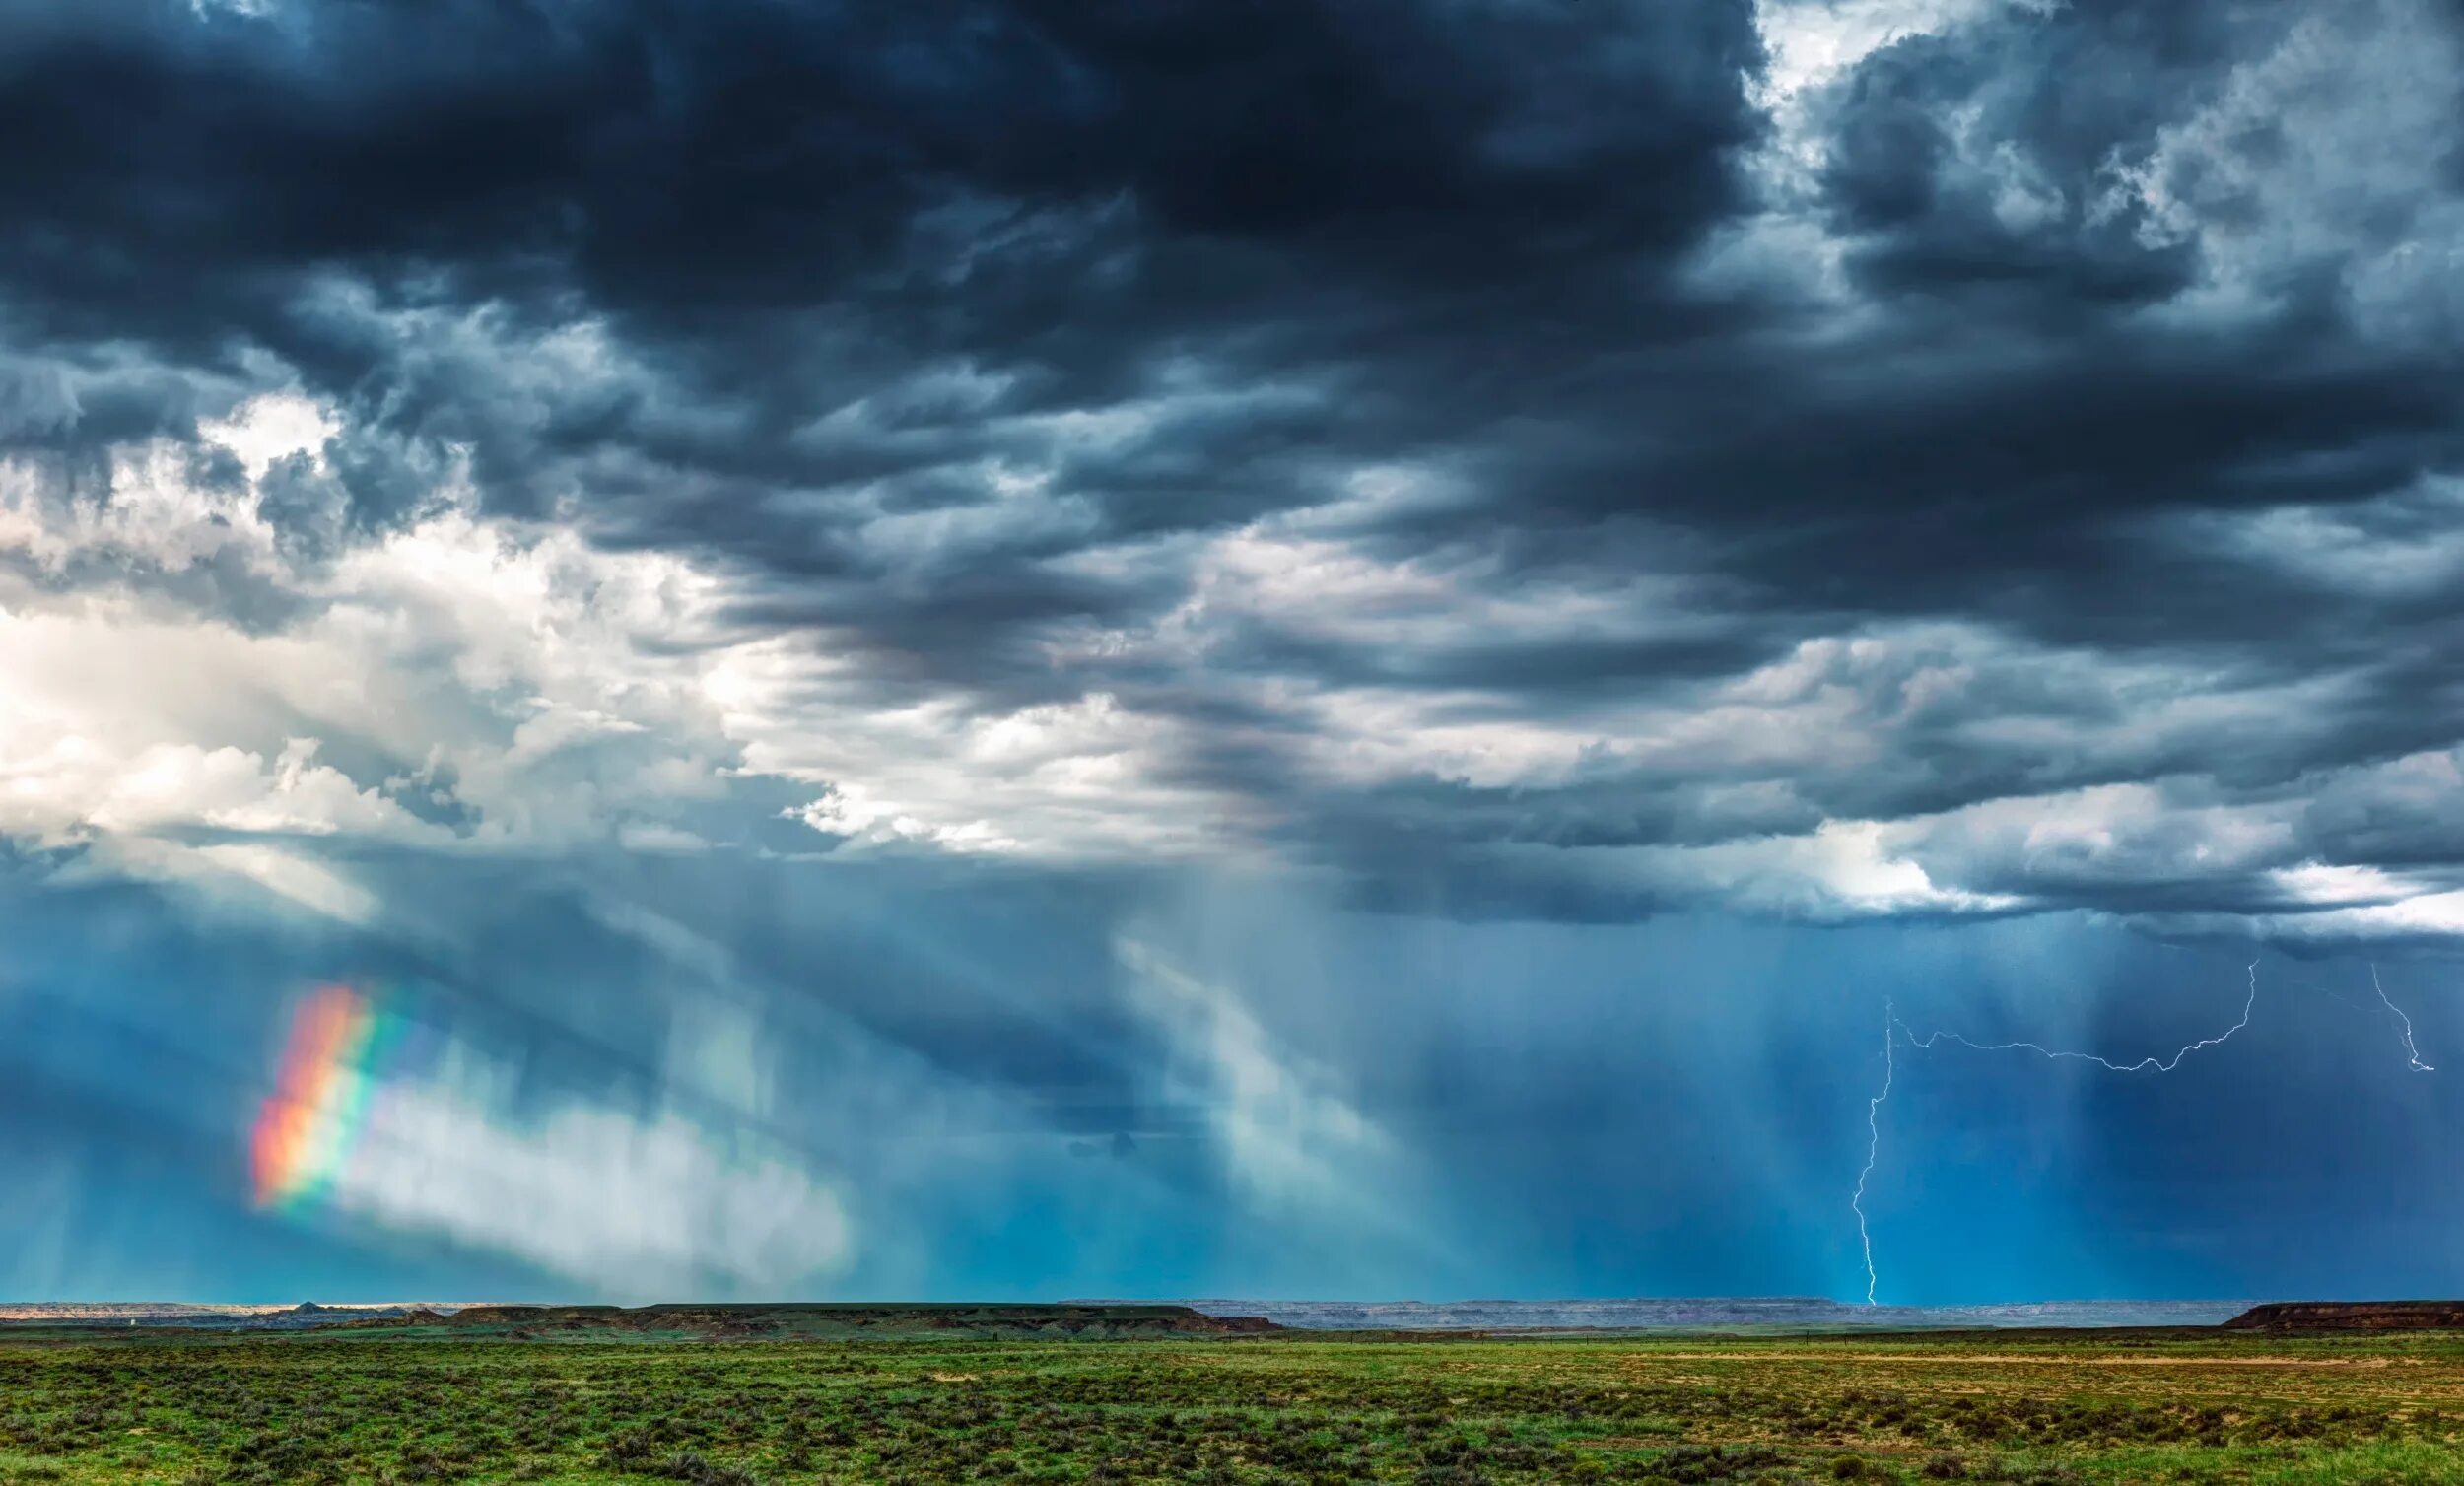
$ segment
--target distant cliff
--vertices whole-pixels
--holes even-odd
[[[2352,1302],[2305,1302],[2262,1304],[2224,1322],[2226,1328],[2269,1331],[2464,1329],[2464,1300],[2436,1301]]]

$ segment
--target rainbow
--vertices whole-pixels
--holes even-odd
[[[366,997],[348,986],[328,985],[308,994],[295,1007],[273,1093],[262,1103],[251,1136],[251,1171],[257,1207],[294,1209],[313,1202],[328,1188],[345,1164],[366,1123],[371,1096],[377,1082],[372,1066],[387,1038],[389,1020]]]

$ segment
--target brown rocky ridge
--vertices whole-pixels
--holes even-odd
[[[2223,1323],[2229,1329],[2286,1331],[2464,1329],[2464,1300],[2417,1300],[2409,1301],[2338,1302],[2290,1302],[2258,1305]]]

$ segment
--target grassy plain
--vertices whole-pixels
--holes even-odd
[[[342,1337],[0,1340],[0,1482],[115,1483],[699,1482],[991,1483],[994,1486],[1403,1482],[1434,1486],[1550,1482],[1967,1481],[1990,1482],[2464,1482],[2464,1335],[1944,1334],[1890,1337],[1620,1337],[1414,1340],[1292,1337],[1130,1341],[594,1342]]]

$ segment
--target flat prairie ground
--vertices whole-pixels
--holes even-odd
[[[1888,1337],[1614,1337],[1424,1340],[1282,1335],[1243,1340],[590,1343],[328,1337],[0,1341],[0,1483],[686,1482],[992,1483],[1414,1483],[1923,1481],[2464,1482],[2464,1333],[2289,1338],[2226,1334],[1955,1334]]]

